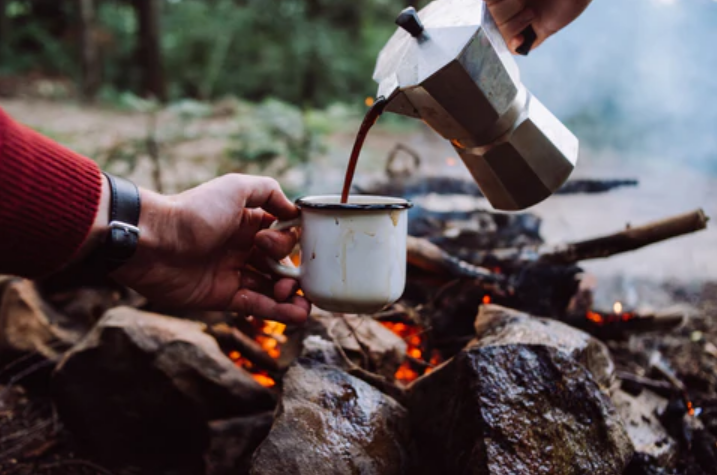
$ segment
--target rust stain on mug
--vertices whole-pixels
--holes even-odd
[[[399,218],[399,211],[391,211],[390,213],[390,217],[393,223],[393,224],[395,228],[398,224]]]

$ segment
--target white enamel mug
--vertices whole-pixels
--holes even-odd
[[[301,252],[301,262],[299,267],[288,267],[274,261],[268,261],[273,271],[280,275],[297,279],[305,296],[316,306],[327,311],[342,313],[373,313],[398,300],[404,291],[406,275],[407,210],[412,206],[407,200],[391,197],[358,195],[349,197],[348,203],[341,204],[339,195],[327,195],[302,198],[295,202],[301,213],[300,217],[294,220],[273,223],[272,229],[301,228],[300,246]]]

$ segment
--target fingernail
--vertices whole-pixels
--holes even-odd
[[[521,46],[524,40],[523,36],[519,35],[512,39],[509,45],[509,49],[514,53],[517,53],[517,49]]]

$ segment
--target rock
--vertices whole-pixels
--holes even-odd
[[[427,375],[415,381],[409,389],[408,404],[412,431],[420,459],[421,474],[452,473],[494,475],[587,474],[620,475],[632,456],[634,449],[610,400],[600,389],[588,371],[566,353],[544,345],[516,344],[469,347]]]
[[[663,412],[668,404],[667,400],[648,390],[642,390],[638,396],[633,396],[621,390],[617,390],[612,394],[612,399],[618,412],[622,419],[628,435],[642,464],[648,463],[653,466],[667,469],[673,467],[677,460],[679,448],[676,441],[669,435],[656,415]]]
[[[366,383],[335,367],[301,358],[289,370],[284,378],[284,390],[277,412],[276,420],[268,437],[256,451],[252,464],[251,475],[277,475],[290,473],[296,475],[374,474],[389,475],[406,473],[409,461],[407,415],[405,409],[395,401]]]
[[[345,366],[344,362],[341,357],[335,344],[317,335],[310,335],[303,340],[301,356],[308,359],[321,363],[334,366],[341,367]]]
[[[2,295],[0,303],[0,352],[21,353],[38,353],[48,359],[58,359],[63,346],[67,348],[78,341],[84,333],[70,330],[63,316],[52,310],[42,299],[31,281],[22,279],[6,279],[2,286]]]
[[[273,393],[256,383],[249,374],[237,367],[221,352],[214,339],[203,332],[205,326],[197,323],[139,311],[128,307],[118,307],[107,312],[90,333],[69,351],[58,365],[53,378],[53,396],[62,420],[82,448],[107,464],[122,465],[134,464],[159,470],[172,468],[183,473],[202,473],[204,452],[209,444],[209,421],[247,415],[274,409]]]
[[[543,345],[555,348],[566,353],[584,366],[591,372],[593,377],[603,390],[608,390],[613,386],[615,379],[614,374],[615,368],[608,349],[602,342],[584,332],[552,319],[534,317],[524,313],[496,305],[485,305],[480,308],[475,324],[478,346],[493,346],[509,344]]]
[[[210,422],[210,446],[205,455],[207,475],[241,475],[248,474],[253,453],[270,432],[273,419],[273,411],[255,415]]]
[[[318,332],[323,337],[329,341],[335,341],[358,366],[391,379],[398,368],[404,360],[407,348],[406,342],[371,317],[358,315],[338,315],[314,308],[311,313],[312,319],[320,324]],[[368,357],[368,361],[364,361],[364,355]]]

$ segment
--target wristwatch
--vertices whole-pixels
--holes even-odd
[[[109,228],[104,240],[100,244],[92,253],[89,259],[96,269],[109,273],[116,269],[129,260],[136,251],[140,236],[139,222],[140,216],[141,202],[138,188],[135,184],[128,180],[103,172],[109,181],[110,195]]]

